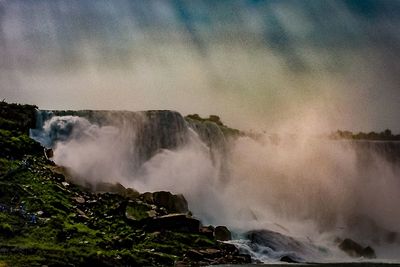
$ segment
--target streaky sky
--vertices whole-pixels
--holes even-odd
[[[285,122],[319,121],[323,132],[339,128],[357,131],[381,130],[388,128],[400,133],[400,1],[394,0],[179,0],[0,0],[0,97],[10,102],[33,103],[44,109],[125,109],[129,110],[172,109],[183,113],[218,114],[227,124],[242,128],[272,131]]]

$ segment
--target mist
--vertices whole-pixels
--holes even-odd
[[[297,135],[281,135],[278,142],[266,134],[256,139],[246,136],[228,140],[227,154],[220,154],[216,157],[210,154],[210,149],[201,139],[195,131],[189,128],[187,142],[173,149],[162,149],[141,165],[135,163],[136,138],[140,130],[124,117],[111,120],[120,122],[108,125],[93,123],[82,117],[70,116],[54,116],[44,124],[41,134],[33,137],[54,150],[54,162],[68,170],[73,181],[81,184],[118,183],[142,192],[164,190],[184,194],[188,201],[190,210],[205,224],[227,225],[238,234],[254,229],[270,229],[323,246],[328,246],[339,259],[346,257],[335,249],[336,238],[353,238],[365,245],[371,245],[379,251],[378,257],[397,258],[398,241],[395,234],[400,232],[400,213],[397,206],[400,200],[400,168],[396,162],[392,162],[377,150],[352,141],[335,141],[313,135],[316,129],[323,127],[324,121],[319,121],[317,116],[310,113],[302,125],[296,124]],[[282,124],[280,129],[292,129],[294,121],[288,121],[287,125]],[[225,163],[225,168],[221,168],[221,162]],[[145,122],[146,118],[141,115],[141,120]]]

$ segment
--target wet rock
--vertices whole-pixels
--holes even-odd
[[[280,260],[281,262],[292,263],[300,263],[291,257],[292,256],[287,255],[285,256],[283,256]]]
[[[238,254],[239,252],[238,248],[235,245],[227,243],[222,242],[218,242],[218,248],[224,251],[225,253],[230,254]]]
[[[44,152],[46,159],[51,159],[54,155],[54,153],[52,149],[50,149],[44,148]]]
[[[153,197],[153,193],[149,192],[146,192],[142,194],[139,196],[139,200],[140,199],[149,204],[153,204],[154,202]]]
[[[368,246],[364,248],[363,251],[363,256],[366,258],[371,258],[369,259],[376,258],[376,255],[374,250],[369,246]]]
[[[217,226],[214,231],[214,235],[216,239],[217,240],[222,241],[226,241],[231,240],[231,233],[226,226]]]
[[[374,250],[370,247],[363,248],[361,245],[351,239],[347,238],[346,238],[339,244],[339,248],[348,254],[349,256],[354,257],[358,257],[375,258],[376,256]]]
[[[178,195],[173,195],[173,202],[172,209],[170,209],[174,212],[185,213],[189,212],[188,208],[188,204],[186,199],[185,198],[182,194],[176,194]]]
[[[214,232],[215,228],[213,226],[209,226],[205,227],[204,226],[200,228],[200,233],[211,239],[214,238]]]
[[[188,204],[186,200],[183,195],[179,194],[177,195],[173,195],[172,193],[165,191],[159,191],[153,193],[153,200],[155,205],[163,207],[167,210],[168,213],[184,213],[188,212]]]
[[[339,244],[339,248],[345,252],[349,255],[353,257],[360,257],[362,253],[363,249],[363,247],[362,246],[351,239],[345,239]]]
[[[237,264],[247,263],[251,263],[252,261],[251,256],[246,254],[241,254],[239,255],[238,255],[234,258],[234,262]]]
[[[194,249],[190,249],[190,251],[189,249],[185,255],[185,257],[191,258],[190,259],[195,261],[199,261],[203,259],[204,259],[204,255],[199,251]]]
[[[196,219],[189,217],[185,214],[169,214],[171,215],[159,216],[161,217],[150,218],[144,221],[144,229],[148,231],[158,231],[169,230],[181,232],[195,233],[199,233],[200,225],[200,221]]]
[[[132,188],[125,188],[122,184],[118,183],[110,183],[102,182],[95,185],[94,190],[97,193],[113,193],[131,199],[135,199],[139,197],[140,193],[134,189]]]
[[[232,244],[220,243],[218,247],[203,249],[190,249],[185,253],[183,261],[179,262],[175,266],[200,266],[205,265],[228,264],[242,264],[251,263],[251,257],[248,255],[240,254],[238,249]]]
[[[185,257],[191,260],[191,261],[200,262],[204,262],[210,264],[217,264],[223,261],[223,253],[221,250],[213,248],[209,248],[202,250],[204,249],[198,250],[200,249],[191,249],[186,252]]]

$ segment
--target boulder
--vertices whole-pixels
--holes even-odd
[[[152,195],[153,200],[155,205],[163,207],[167,210],[168,213],[187,213],[188,211],[188,204],[186,200],[183,195],[179,194],[177,195],[173,195],[172,193],[165,191],[157,191],[159,192],[154,192]]]
[[[214,235],[216,240],[222,241],[226,241],[231,240],[231,233],[226,226],[217,226],[214,231]]]
[[[149,204],[154,204],[153,195],[154,194],[150,192],[146,192],[141,194],[140,193],[139,199],[140,199]]]
[[[215,238],[214,237],[214,232],[215,228],[212,226],[206,226],[208,227],[202,226],[200,229],[200,233],[211,239]]]
[[[118,183],[110,183],[103,182],[96,184],[94,192],[98,193],[113,193],[131,199],[135,199],[139,197],[140,196],[139,192],[132,188],[125,188],[122,184]]]
[[[370,247],[369,246],[364,248],[358,243],[352,240],[353,239],[346,238],[339,244],[339,248],[348,254],[349,256],[354,257],[358,257],[375,258],[376,256],[374,250]]]
[[[185,214],[168,214],[170,215],[161,216],[153,218],[149,218],[143,221],[144,223],[144,229],[148,231],[160,231],[169,230],[181,232],[195,233],[199,233],[200,225],[200,221],[196,219],[190,217]]]
[[[52,149],[44,148],[44,152],[46,159],[50,159],[53,158],[54,154],[53,150]]]
[[[364,248],[363,251],[363,257],[371,259],[374,258],[376,258],[376,255],[374,250],[369,246],[368,246]]]
[[[282,262],[291,263],[299,263],[299,261],[294,260],[291,256],[287,255],[282,257],[281,257],[280,261]]]

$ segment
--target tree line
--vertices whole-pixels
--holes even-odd
[[[354,133],[350,131],[346,131],[338,130],[330,134],[330,138],[335,139],[343,139],[364,140],[372,140],[393,141],[400,141],[400,134],[396,135],[392,133],[391,129],[387,129],[381,132],[374,132],[374,131],[367,133],[362,132]]]

